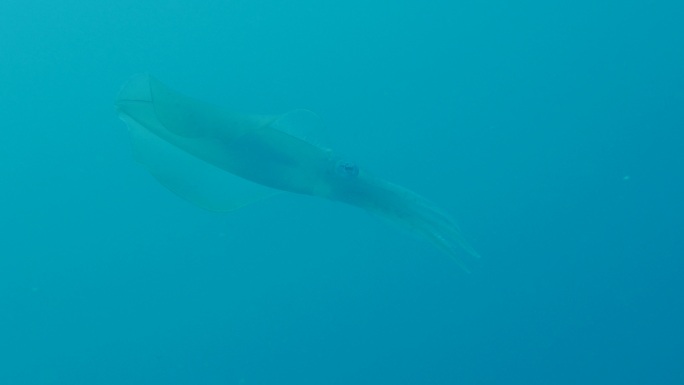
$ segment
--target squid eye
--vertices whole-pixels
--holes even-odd
[[[357,165],[350,161],[346,160],[341,160],[336,163],[335,168],[335,172],[339,175],[346,177],[355,177],[359,174],[359,169]]]

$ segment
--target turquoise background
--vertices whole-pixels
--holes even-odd
[[[0,8],[0,384],[298,384],[684,384],[684,302],[682,278],[684,271],[684,1],[377,1],[251,0],[162,1],[2,0]],[[441,251],[357,209],[319,199],[285,194],[230,214],[206,213],[170,193],[133,161],[124,123],[117,119],[113,104],[120,85],[137,72],[150,72],[178,91],[242,111],[278,113],[301,107],[316,111],[326,123],[333,146],[381,176],[421,193],[455,216],[482,258],[472,274],[465,274]]]

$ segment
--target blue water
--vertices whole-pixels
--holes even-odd
[[[684,284],[684,23],[684,3],[680,1],[335,1],[306,0],[162,1],[2,0],[0,8],[0,385],[84,384],[684,384]],[[355,208],[314,198],[285,194],[227,215],[203,211],[170,193],[133,160],[125,125],[117,119],[113,104],[119,88],[133,73],[149,72],[179,91],[238,110],[278,114],[298,107],[313,110],[325,120],[332,146],[382,176],[424,195],[452,214],[483,258],[470,275],[437,249]]]

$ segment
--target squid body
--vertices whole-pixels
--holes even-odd
[[[374,176],[351,161],[338,155],[325,145],[319,118],[309,110],[295,110],[282,115],[255,115],[238,113],[211,105],[175,92],[148,74],[139,74],[131,78],[122,88],[116,100],[116,107],[119,117],[128,125],[135,157],[162,184],[180,196],[204,208],[215,211],[230,211],[282,191],[321,197],[362,208],[418,233],[453,257],[456,262],[467,271],[466,257],[477,258],[478,254],[466,241],[455,223],[447,214],[419,195],[395,184]]]

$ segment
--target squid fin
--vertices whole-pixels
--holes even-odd
[[[248,204],[276,194],[277,190],[255,183],[229,173],[197,157],[164,139],[161,135],[177,134],[182,127],[178,126],[183,120],[175,120],[176,124],[169,124],[170,115],[164,115],[167,119],[160,119],[154,97],[153,79],[147,75],[138,75],[126,84],[120,93],[117,102],[120,118],[128,125],[135,159],[146,167],[151,174],[163,185],[179,196],[203,208],[213,211],[231,211]]]

